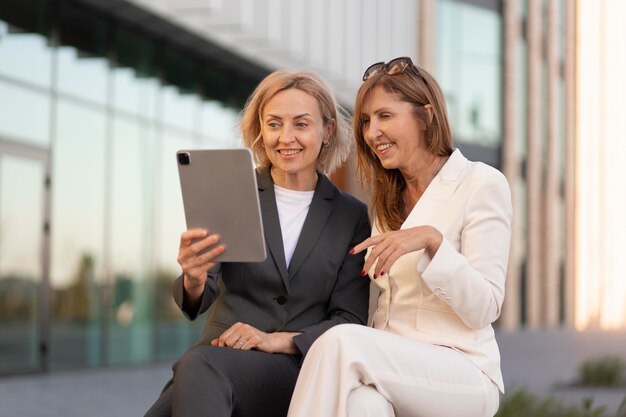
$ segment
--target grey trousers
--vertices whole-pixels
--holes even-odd
[[[267,417],[285,417],[299,371],[300,356],[281,354],[272,354],[256,351],[245,351],[229,348],[223,348],[206,345],[200,345],[190,348],[173,366],[173,378],[167,383],[160,396],[144,416],[147,417]]]

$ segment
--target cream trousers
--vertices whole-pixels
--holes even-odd
[[[497,386],[479,369],[462,354],[450,348],[419,342],[384,331],[357,325],[347,324],[333,327],[319,338],[310,349],[301,369],[291,402],[288,417],[388,417],[493,417],[499,406],[499,392]]]

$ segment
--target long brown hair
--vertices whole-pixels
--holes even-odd
[[[447,156],[453,152],[452,139],[444,96],[437,82],[428,72],[419,67],[419,76],[409,70],[391,75],[381,71],[371,76],[361,85],[355,101],[353,125],[357,148],[357,170],[365,186],[372,197],[372,211],[378,227],[381,232],[400,229],[408,213],[403,196],[407,184],[399,169],[385,169],[376,155],[365,142],[362,126],[362,108],[370,93],[375,87],[381,87],[387,92],[395,95],[400,100],[413,105],[415,117],[427,127],[424,134],[428,151],[434,155]],[[428,103],[432,108],[432,119],[424,107]]]
[[[270,162],[263,146],[262,133],[262,113],[266,104],[279,92],[289,89],[298,89],[310,95],[316,99],[319,105],[325,127],[332,125],[332,130],[327,146],[323,147],[317,161],[316,169],[328,175],[345,161],[350,152],[352,143],[352,129],[346,112],[338,105],[330,87],[322,78],[313,73],[303,71],[295,72],[284,70],[278,70],[267,76],[256,88],[249,98],[242,112],[242,117],[240,127],[242,133],[244,145],[251,149],[257,163],[261,167],[269,167]]]

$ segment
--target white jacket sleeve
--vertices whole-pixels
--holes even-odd
[[[467,326],[474,329],[479,329],[491,324],[499,317],[504,297],[505,283],[511,237],[512,207],[510,189],[504,176],[499,171],[489,170],[477,183],[469,195],[464,208],[460,207],[464,212],[459,251],[445,238],[432,260],[425,252],[416,268],[427,286],[460,317]]]

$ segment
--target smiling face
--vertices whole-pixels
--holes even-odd
[[[421,166],[425,156],[429,154],[424,137],[425,125],[418,120],[415,114],[413,105],[405,101],[401,101],[397,95],[386,91],[381,87],[375,87],[369,93],[362,106],[360,116],[362,133],[367,145],[379,159],[383,167],[387,169],[399,169],[404,172],[410,172]]]
[[[314,190],[317,179],[316,167],[322,145],[328,135],[317,99],[303,91],[295,88],[291,88],[278,93],[267,102],[263,109],[261,118],[263,142],[267,156],[271,164],[271,172],[275,183],[281,187],[299,190]]]

